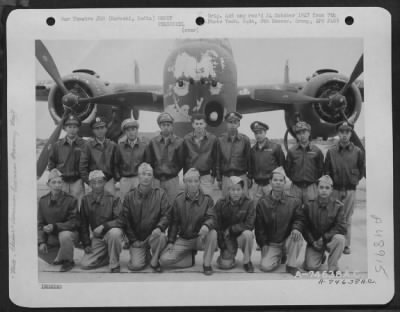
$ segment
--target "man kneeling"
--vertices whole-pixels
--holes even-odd
[[[122,229],[116,227],[116,222],[120,212],[120,200],[104,190],[106,182],[104,173],[99,170],[95,170],[89,173],[89,182],[92,192],[83,197],[80,213],[81,221],[81,239],[85,253],[82,259],[81,264],[83,269],[94,269],[108,264],[112,273],[116,273],[120,272],[120,267],[119,260],[121,251],[123,234]],[[90,239],[89,226],[94,236]]]
[[[274,270],[281,264],[283,253],[287,252],[287,260],[286,271],[295,276],[298,270],[297,265],[297,258],[300,252],[303,241],[301,233],[304,223],[304,217],[301,206],[300,200],[284,192],[284,188],[286,181],[285,173],[282,167],[278,167],[272,173],[272,177],[270,183],[272,187],[272,191],[267,195],[263,196],[259,201],[256,208],[256,217],[255,230],[256,240],[262,250],[261,254],[261,271],[268,272]]]
[[[231,176],[228,188],[228,195],[218,201],[215,207],[218,223],[217,227],[218,231],[218,243],[221,253],[217,260],[218,268],[225,269],[232,269],[235,265],[235,257],[239,247],[243,253],[243,262],[245,271],[249,273],[254,273],[254,268],[251,261],[251,257],[254,241],[254,236],[252,232],[254,227],[255,215],[255,211],[254,202],[245,195],[244,182],[241,177]]]
[[[200,174],[197,169],[191,168],[184,174],[185,192],[179,193],[173,204],[170,225],[168,232],[168,244],[161,256],[160,261],[162,266],[170,266],[182,268],[189,267],[194,265],[194,255],[197,250],[204,250],[203,261],[204,275],[211,275],[213,272],[211,265],[212,258],[217,245],[217,233],[215,230],[215,216],[213,200],[209,195],[204,194],[200,188]]]
[[[332,196],[332,189],[333,181],[328,175],[319,178],[318,189],[318,196],[315,200],[311,200],[305,205],[304,210],[307,225],[303,233],[308,244],[306,249],[304,269],[317,271],[325,260],[325,251],[329,251],[328,266],[328,270],[335,272],[340,269],[338,267],[338,262],[341,256],[345,246],[346,225],[344,215],[344,206],[342,202],[335,200]]]
[[[125,230],[130,246],[130,259],[128,265],[128,269],[132,271],[139,271],[145,268],[149,263],[154,272],[161,273],[161,267],[159,263],[159,259],[161,252],[166,246],[167,242],[167,238],[164,232],[168,226],[170,215],[170,205],[168,197],[166,193],[163,189],[152,186],[153,182],[153,169],[148,163],[142,163],[138,169],[139,184],[138,187],[128,192],[124,199],[122,212],[119,219],[120,224]]]

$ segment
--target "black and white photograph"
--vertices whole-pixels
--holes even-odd
[[[367,187],[378,173],[372,171],[379,148],[370,132],[371,127],[386,127],[373,102],[376,77],[386,77],[374,62],[364,60],[374,49],[367,35],[360,30],[352,35],[307,35],[293,24],[291,34],[269,36],[262,32],[258,36],[235,33],[235,25],[211,36],[207,33],[134,36],[48,35],[35,32],[29,43],[30,98],[29,132],[25,148],[35,147],[36,157],[23,165],[16,122],[22,123],[20,103],[9,108],[11,159],[10,173],[12,177],[10,230],[12,242],[18,245],[17,233],[23,219],[26,251],[37,259],[28,265],[37,287],[73,292],[93,284],[104,292],[116,286],[147,289],[186,288],[187,299],[179,302],[172,293],[154,304],[199,305],[189,301],[196,286],[219,305],[222,285],[235,288],[240,284],[278,290],[297,288],[296,299],[281,299],[283,304],[299,302],[314,304],[298,292],[312,284],[322,294],[335,285],[338,293],[345,291],[345,283],[364,288],[369,295],[380,281],[376,276],[392,280],[389,255],[393,252],[381,236],[391,235],[391,206],[378,213],[376,205],[377,188]],[[31,203],[30,212],[20,219],[23,208],[17,208],[20,200]],[[29,169],[29,183],[18,183],[24,167]],[[149,305],[150,299],[145,296],[138,301],[138,305]],[[110,302],[105,305],[130,305],[128,299],[122,302]],[[14,259],[22,260],[16,251],[10,256],[16,270]],[[240,304],[258,304],[250,300],[254,294]],[[349,302],[360,300],[361,290]],[[17,103],[18,94],[13,94],[10,102]],[[20,189],[30,189],[25,198]],[[387,194],[393,191],[388,183]]]

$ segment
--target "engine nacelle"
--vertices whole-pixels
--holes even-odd
[[[287,111],[285,115],[286,123],[292,134],[292,126],[296,123],[296,119],[299,118],[307,122],[311,125],[312,129],[311,135],[313,138],[320,137],[324,138],[336,135],[336,125],[344,120],[340,108],[329,103],[315,103],[311,105],[297,105],[294,110]],[[304,87],[301,91],[302,94],[317,98],[327,98],[341,90],[348,80],[346,76],[337,73],[327,72],[314,76]],[[362,97],[360,91],[353,83],[344,95],[346,99],[346,103],[344,110],[346,117],[350,122],[355,123],[361,113],[362,103]]]
[[[68,90],[76,95],[80,98],[86,98],[98,96],[106,93],[107,89],[106,83],[102,81],[95,76],[84,72],[77,72],[63,77],[64,84]],[[48,98],[48,107],[51,117],[57,124],[60,122],[64,112],[64,107],[62,103],[62,99],[64,95],[61,89],[54,85],[50,90]],[[78,104],[72,108],[80,120],[84,123],[90,123],[96,115],[97,108],[95,103],[89,103],[85,104]]]

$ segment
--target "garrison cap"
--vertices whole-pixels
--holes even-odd
[[[138,168],[138,173],[143,173],[147,171],[151,171],[153,174],[153,169],[150,164],[143,162]]]
[[[62,178],[63,175],[62,174],[58,169],[55,168],[51,170],[48,175],[48,181],[49,183],[52,179],[60,177]]]
[[[68,115],[66,119],[64,121],[64,126],[71,125],[73,124],[78,126],[78,128],[81,124],[81,121],[73,114],[69,114],[71,115]]]
[[[257,131],[258,130],[265,130],[265,131],[269,129],[269,126],[266,124],[262,122],[258,121],[253,121],[255,122],[251,123],[250,127],[253,132]]]
[[[198,170],[194,168],[190,168],[184,175],[184,179],[185,179],[192,177],[200,177],[200,174]]]
[[[165,112],[161,113],[157,118],[157,121],[158,125],[159,125],[164,122],[174,123],[174,119],[169,113]]]
[[[333,181],[329,175],[325,175],[323,176],[318,179],[319,183],[325,183],[330,185],[331,186],[333,185]]]
[[[242,119],[242,115],[240,113],[236,112],[228,112],[225,116],[225,121],[231,121],[236,120],[240,121]]]
[[[98,127],[102,126],[106,126],[107,125],[107,121],[106,121],[105,117],[101,116],[97,116],[91,121],[90,126],[92,129]]]
[[[139,128],[139,122],[136,120],[132,118],[127,118],[129,119],[125,119],[122,123],[121,125],[121,129],[123,132],[126,128],[131,127]]]
[[[285,179],[286,177],[286,176],[284,168],[282,166],[275,168],[272,172],[272,177],[275,174],[279,174],[283,176]]]
[[[104,173],[100,170],[94,170],[89,173],[89,179],[88,177],[89,181],[90,181],[97,178],[101,178],[105,179],[105,177]]]
[[[238,176],[231,176],[230,179],[232,185],[238,184],[243,181],[244,182],[242,178]]]
[[[337,126],[337,130],[339,131],[343,130],[347,130],[349,131],[353,130],[354,126],[354,125],[346,121],[345,121],[341,123]]]
[[[311,131],[311,126],[307,123],[303,121],[300,121],[296,123],[293,129],[295,133],[299,132],[304,130]]]

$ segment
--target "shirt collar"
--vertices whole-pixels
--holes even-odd
[[[53,198],[53,196],[51,192],[49,194],[49,204],[58,204],[60,203],[64,196],[62,195],[64,195],[62,191],[56,196],[58,197]]]
[[[175,137],[172,133],[171,135],[166,138],[169,139],[172,144],[175,140]],[[165,142],[165,138],[160,134],[158,140],[160,142]]]
[[[78,136],[77,136],[72,140],[67,136],[65,136],[63,140],[63,144],[71,144],[71,145],[75,143],[75,145],[78,141]]]
[[[262,141],[261,146],[257,141],[256,144],[256,148],[259,150],[267,149],[269,147],[270,143],[269,139],[267,138],[265,138],[263,142]]]
[[[94,138],[93,143],[94,146],[99,145],[106,146],[106,144],[108,140],[106,137],[105,140],[102,142],[98,141],[97,138]]]
[[[188,193],[189,192],[185,192],[185,198],[188,200],[193,202],[201,200],[200,199],[201,193],[200,189],[194,198],[192,198],[190,197]]]
[[[124,142],[124,144],[128,146],[132,146],[129,140],[128,139],[127,137]],[[137,137],[133,142],[133,146],[134,146],[139,144],[139,138]]]
[[[94,203],[100,204],[104,196],[104,192],[103,192],[100,194],[96,196],[96,194],[92,192],[91,193],[91,200],[90,198],[91,204],[96,204]]]
[[[285,203],[287,198],[287,196],[285,192],[283,192],[281,198],[277,199],[273,197],[272,192],[272,191],[271,189],[270,195],[269,195],[272,201],[276,202]]]
[[[227,137],[228,141],[233,142],[231,141],[240,140],[239,133],[237,133],[233,136],[232,136],[228,134],[227,133]]]
[[[139,195],[140,198],[147,198],[153,193],[154,189],[152,186],[149,191],[146,193],[144,193],[140,186],[140,183],[138,187],[137,186],[137,191]]]
[[[339,143],[338,145],[339,149],[339,151],[344,149],[347,150],[351,151],[352,150],[354,146],[352,142],[351,141],[348,145],[344,146],[343,145]]]
[[[302,149],[309,151],[311,150],[311,143],[309,142],[305,147],[304,149],[303,146],[299,143],[297,143],[297,149],[301,149],[304,150]]]
[[[332,197],[331,196],[326,199],[323,199],[318,196],[317,199],[319,209],[320,208],[326,208],[332,200]]]
[[[201,140],[206,139],[207,139],[209,134],[208,133],[206,130],[202,138],[201,139]],[[194,131],[193,131],[191,135],[192,135],[192,140],[194,141],[196,138]]]

